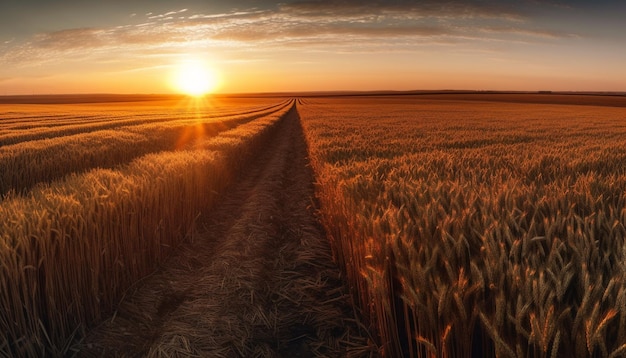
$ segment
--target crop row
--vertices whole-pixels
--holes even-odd
[[[70,135],[100,130],[115,129],[121,127],[163,122],[174,120],[194,120],[241,115],[274,109],[280,105],[266,100],[270,103],[263,106],[252,106],[245,109],[241,106],[229,105],[225,102],[218,107],[214,107],[208,104],[188,107],[151,109],[147,110],[140,107],[122,110],[108,109],[103,110],[101,106],[76,107],[75,105],[57,105],[57,114],[47,114],[30,106],[29,110],[36,115],[29,121],[5,118],[5,116],[13,116],[12,112],[0,114],[0,145],[8,145],[23,142]]]
[[[114,170],[95,169],[83,174],[74,174],[49,185],[39,186],[22,196],[11,197],[0,204],[0,318],[0,355],[24,355],[33,356],[66,354],[71,341],[83,334],[87,326],[110,314],[129,287],[156,268],[188,234],[199,212],[211,206],[217,194],[225,188],[253,153],[257,152],[279,122],[290,113],[292,106],[285,106],[281,110],[204,139],[188,150],[148,154]]]
[[[147,119],[169,116],[174,117],[186,114],[201,115],[228,114],[232,115],[244,112],[261,110],[275,105],[276,101],[270,98],[229,98],[222,99],[199,100],[192,100],[188,102],[157,101],[137,102],[116,102],[85,104],[68,103],[64,104],[51,104],[0,105],[0,129],[18,128],[35,128],[43,126],[54,126],[58,124],[79,124],[94,121],[99,121],[104,118]]]
[[[11,190],[18,193],[22,192],[41,182],[50,182],[68,174],[87,170],[96,167],[109,168],[126,163],[137,157],[158,151],[186,149],[193,146],[195,142],[254,119],[282,110],[289,103],[283,102],[280,106],[238,115],[211,117],[199,117],[191,119],[172,118],[167,121],[130,126],[119,127],[113,130],[99,130],[53,138],[31,141],[0,147],[0,195],[5,194]]]
[[[384,356],[445,356],[554,357],[623,356],[626,352],[626,156],[623,149],[626,137],[626,116],[622,110],[605,107],[414,100],[391,104],[383,99],[319,100],[315,103],[299,107],[317,178],[323,221],[331,237],[335,255],[344,270],[361,309],[379,338],[380,348]]]

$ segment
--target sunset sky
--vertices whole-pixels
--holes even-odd
[[[345,1],[289,1],[278,2],[243,0],[214,1],[114,0],[105,1],[77,0],[58,1],[8,0],[0,3],[0,95],[75,93],[169,93],[174,91],[170,78],[179,63],[190,60],[207,62],[220,78],[219,93],[289,91],[446,89],[518,90],[626,91],[626,1],[503,0],[443,1],[433,0]]]

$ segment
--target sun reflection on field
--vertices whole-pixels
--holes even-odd
[[[208,116],[209,118],[216,107],[216,101],[213,97],[207,96],[194,97],[185,97],[181,99],[178,106],[189,116],[189,120],[195,122],[196,125],[185,127],[176,143],[175,147],[177,150],[186,149],[191,149],[194,145],[198,143],[207,136],[204,125]]]

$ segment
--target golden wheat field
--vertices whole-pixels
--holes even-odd
[[[626,214],[626,115],[623,98],[501,95],[476,95],[310,99],[299,108],[317,179],[322,219],[332,242],[335,256],[346,275],[357,303],[372,331],[378,335],[381,355],[393,357],[620,357],[626,355],[626,273],[625,256]]]
[[[216,196],[231,180],[250,152],[258,150],[259,141],[292,107],[291,101],[279,99],[235,99],[199,104],[148,103],[80,105],[5,105],[0,108],[0,185],[2,197],[0,204],[0,343],[1,355],[36,356],[46,354],[58,355],[67,353],[68,342],[87,324],[99,321],[111,312],[130,286],[155,269],[186,236],[199,212],[212,204]]]
[[[626,97],[543,94],[452,94],[266,97],[215,97],[205,102],[158,101],[89,103],[0,104],[0,356],[58,356],[367,357],[626,357]]]

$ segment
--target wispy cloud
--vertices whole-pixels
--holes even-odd
[[[227,18],[231,18],[245,16],[263,14],[269,12],[266,10],[255,10],[251,11],[236,11],[229,13],[223,13],[204,15],[206,14],[195,14],[188,17],[188,19],[194,20],[197,19],[212,19]]]
[[[153,15],[152,13],[147,14],[149,19],[164,19],[171,18],[174,16],[172,15],[177,15],[188,11],[189,10],[185,8],[177,11],[172,11],[162,14]]]
[[[81,48],[89,48],[100,47],[106,45],[107,41],[106,37],[107,31],[102,29],[88,28],[80,28],[76,29],[69,29],[40,34],[36,35],[30,44],[32,47],[44,49],[51,49],[60,51]]]
[[[480,28],[476,29],[481,33],[488,34],[493,34],[506,35],[510,34],[520,36],[539,38],[552,39],[577,38],[581,36],[573,33],[566,33],[549,30],[538,30],[513,26],[509,27],[495,26],[487,26]]]
[[[242,42],[267,41],[271,42],[276,41],[285,42],[285,41],[318,43],[323,39],[333,39],[332,43],[351,42],[356,37],[374,39],[404,37],[424,37],[447,36],[452,34],[451,30],[442,27],[423,25],[364,26],[358,24],[342,23],[317,25],[309,23],[291,24],[287,26],[278,26],[266,23],[261,26],[251,28],[239,26],[232,26],[217,31],[213,38],[220,40],[234,40]]]
[[[383,14],[393,12],[406,14],[412,16],[457,17],[496,17],[514,19],[518,19],[523,17],[522,13],[511,6],[504,6],[505,2],[471,0],[467,1],[461,0],[425,0],[421,1],[401,0],[366,0],[362,1],[352,0],[337,1],[331,0],[315,0],[311,1],[299,1],[280,5],[281,10],[306,16],[319,16],[323,17],[341,15]]]
[[[307,46],[325,48],[336,46],[347,52],[353,44],[360,44],[358,51],[363,51],[366,45],[379,48],[389,43],[411,47],[425,43],[461,43],[469,40],[500,40],[514,35],[529,41],[549,41],[574,35],[530,26],[527,17],[508,2],[445,0],[447,1],[424,0],[417,2],[408,0],[366,1],[347,0],[343,1],[320,0],[284,3],[271,10],[252,9],[212,14],[199,13],[187,8],[158,14],[150,13],[129,18],[136,23],[120,24],[107,28],[79,28],[38,34],[25,42],[4,42],[6,51],[0,54],[0,62],[19,65],[44,61],[67,61],[73,58],[100,56],[136,56],[146,53],[171,53],[184,48],[236,47],[283,46],[289,44],[295,47]]]

